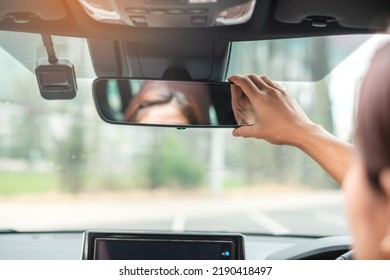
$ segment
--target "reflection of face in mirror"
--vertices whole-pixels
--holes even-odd
[[[134,125],[163,125],[185,127],[205,127],[212,126],[235,127],[237,124],[232,108],[231,91],[230,83],[224,82],[184,81],[150,80],[126,78],[99,78],[93,82],[93,91],[95,104],[102,119],[110,123]]]
[[[202,114],[198,102],[193,99],[190,95],[182,92],[186,90],[184,85],[179,89],[169,82],[151,81],[145,81],[142,85],[138,93],[131,99],[124,116],[124,120],[129,122],[144,123],[174,124],[189,125],[194,125],[202,123]]]

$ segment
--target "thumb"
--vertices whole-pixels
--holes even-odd
[[[241,126],[233,130],[233,136],[236,137],[242,137],[246,138],[250,137],[254,137],[253,133],[253,129],[252,126],[248,125],[244,125],[246,126]]]

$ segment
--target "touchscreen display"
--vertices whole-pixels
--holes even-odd
[[[244,259],[244,235],[233,233],[217,233],[213,234],[201,233],[139,232],[133,232],[119,231],[115,232],[101,231],[87,231],[84,234],[82,259],[87,260],[239,260]]]
[[[102,260],[224,260],[235,259],[235,254],[232,242],[200,241],[184,241],[150,240],[112,240],[96,239],[95,244],[95,259]]]

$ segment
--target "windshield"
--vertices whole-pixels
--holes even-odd
[[[77,97],[72,100],[45,101],[40,95],[34,71],[36,61],[46,55],[40,35],[0,32],[0,81],[2,89],[0,95],[0,229],[31,230],[71,230],[104,229],[197,231],[224,231],[248,233],[295,234],[323,236],[348,234],[348,225],[345,218],[342,193],[337,185],[313,160],[297,149],[285,146],[275,146],[259,140],[232,138],[232,129],[187,129],[117,126],[105,123],[98,117],[92,101],[91,84],[95,77],[86,39],[58,37],[53,38],[58,56],[67,58],[75,64],[78,87]],[[252,73],[266,74],[276,80],[292,94],[312,120],[320,124],[340,138],[350,141],[353,130],[353,114],[357,89],[373,52],[388,36],[345,36],[233,43],[228,75],[236,73]]]

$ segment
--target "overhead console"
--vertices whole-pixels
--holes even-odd
[[[244,237],[239,234],[212,234],[190,233],[182,234],[146,232],[118,232],[96,231],[88,231],[84,235],[82,260],[87,260],[240,260],[244,259]]]
[[[226,25],[235,25],[245,23],[251,18],[256,4],[256,0],[162,0],[134,0],[130,1],[124,0],[79,0],[87,13],[95,20],[101,22],[132,26],[145,27],[181,27],[185,28],[198,27],[208,27]]]

